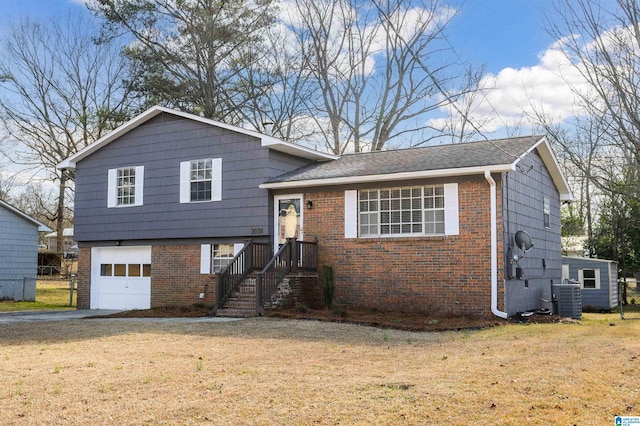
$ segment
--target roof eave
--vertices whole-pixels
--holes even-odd
[[[370,175],[316,179],[313,179],[285,182],[264,183],[258,186],[262,189],[284,189],[310,187],[326,186],[382,182],[445,177],[484,174],[486,170],[492,173],[498,173],[511,171],[515,170],[515,164],[501,164],[499,165],[470,167],[433,170],[410,172],[405,172],[388,174]]]
[[[218,127],[255,137],[261,140],[261,146],[266,147],[281,152],[312,160],[329,160],[336,159],[337,156],[317,151],[250,130],[212,120],[206,118],[160,106],[154,106],[118,127],[108,134],[61,162],[56,167],[59,169],[75,169],[77,162],[85,158],[114,140],[134,129],[161,113],[166,113]]]
[[[529,149],[518,161],[534,149],[537,149],[540,156],[545,164],[558,191],[562,202],[574,202],[575,200],[569,185],[562,171],[555,155],[546,136],[543,136],[540,140]]]
[[[8,203],[0,199],[0,204],[17,215],[29,221],[38,226],[38,232],[48,232],[53,230],[48,226],[36,219],[30,216]]]

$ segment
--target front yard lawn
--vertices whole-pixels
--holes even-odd
[[[271,318],[258,318],[226,323],[189,323],[111,319],[91,319],[31,324],[22,323],[0,326],[0,398],[2,405],[0,420],[3,424],[116,424],[125,425],[158,424],[208,425],[212,424],[281,425],[389,424],[578,425],[613,424],[615,415],[640,416],[640,389],[636,378],[640,377],[640,321],[622,320],[615,314],[585,314],[581,322],[545,324],[511,324],[479,330],[430,333],[383,329],[351,324]]]
[[[4,312],[30,310],[45,310],[68,309],[75,309],[76,303],[76,295],[74,290],[72,306],[69,306],[69,282],[65,280],[38,280],[36,284],[36,301],[32,302],[20,301],[21,302],[9,301],[0,301],[0,312]]]

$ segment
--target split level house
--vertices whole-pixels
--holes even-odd
[[[78,308],[142,309],[169,305],[212,304],[222,311],[249,274],[255,281],[253,312],[259,312],[285,276],[296,278],[307,306],[322,305],[322,293],[316,272],[324,265],[331,266],[335,274],[334,305],[346,308],[366,308],[445,315],[505,316],[543,306],[551,297],[551,286],[561,282],[560,205],[573,197],[545,136],[522,137],[461,144],[333,156],[263,134],[161,107],[153,107],[58,165],[76,171],[75,239],[79,246]],[[533,246],[517,245],[514,237],[519,230],[529,236]]]

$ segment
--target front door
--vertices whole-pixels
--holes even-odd
[[[287,238],[295,238],[299,240],[303,239],[302,231],[303,229],[303,198],[302,194],[295,194],[291,195],[282,195],[274,197],[274,206],[275,210],[274,215],[275,221],[274,226],[275,232],[275,236],[274,240],[275,244],[274,250],[277,251],[281,245],[285,243]]]

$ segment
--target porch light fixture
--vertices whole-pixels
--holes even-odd
[[[312,209],[313,207],[313,202],[312,200],[308,200],[306,204],[308,209]]]

